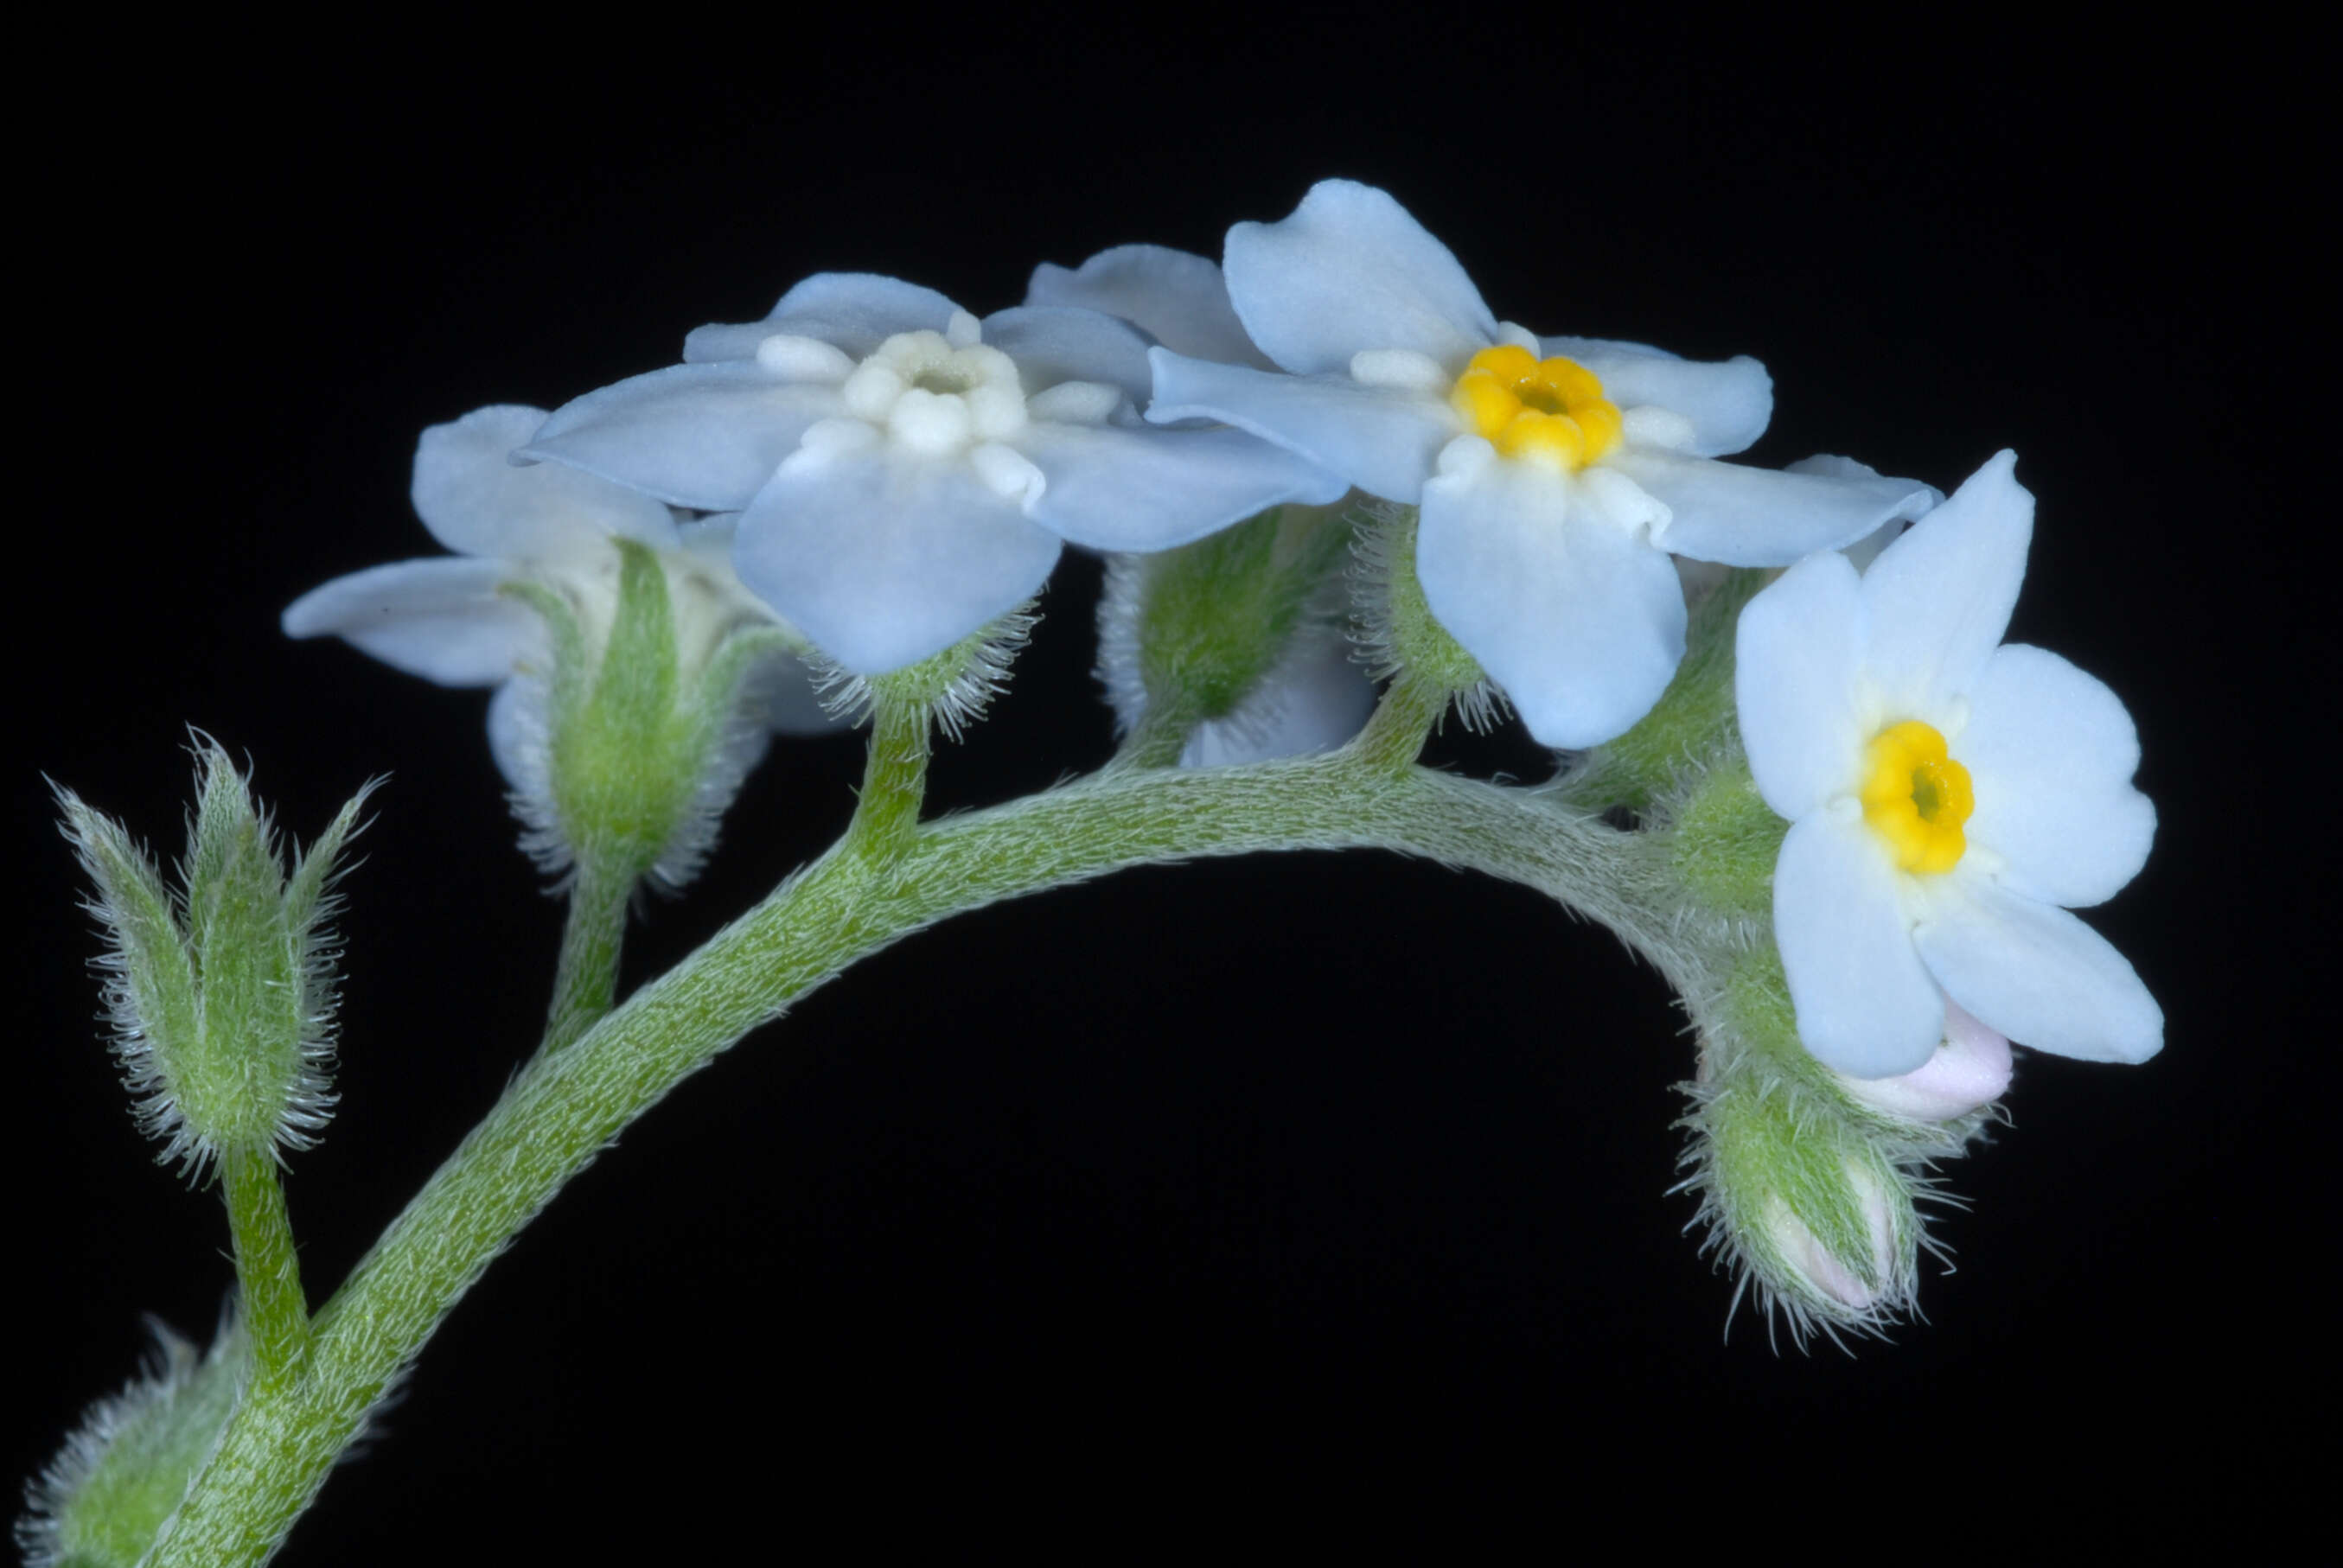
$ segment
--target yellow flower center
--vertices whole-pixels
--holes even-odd
[[[1474,433],[1491,441],[1503,456],[1543,462],[1566,472],[1574,472],[1609,454],[1622,438],[1622,412],[1604,397],[1599,378],[1575,362],[1560,357],[1539,360],[1525,348],[1509,343],[1477,353],[1451,390],[1451,402]]]
[[[1859,794],[1865,819],[1888,845],[1902,870],[1918,874],[1939,874],[1956,866],[1966,850],[1964,825],[1974,810],[1974,795],[1968,770],[1948,756],[1946,739],[1935,728],[1916,720],[1905,720],[1883,729],[1869,744],[1870,772]]]

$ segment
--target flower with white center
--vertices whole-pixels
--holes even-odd
[[[1224,254],[1230,297],[1247,335],[1285,375],[1156,348],[1151,420],[1210,417],[1262,434],[1388,500],[1422,506],[1415,567],[1432,613],[1508,693],[1535,738],[1554,747],[1590,747],[1623,733],[1657,700],[1683,654],[1686,607],[1669,554],[1736,566],[1778,566],[1860,538],[1893,518],[1921,516],[1932,497],[1917,483],[1843,474],[1773,472],[1714,462],[1753,443],[1771,417],[1771,380],[1754,358],[1696,364],[1638,344],[1544,337],[1495,319],[1455,257],[1383,191],[1347,181],[1324,181],[1283,222],[1233,226]]]
[[[1128,322],[1086,308],[1025,306],[980,320],[933,290],[870,275],[820,274],[791,288],[760,323],[699,327],[686,341],[684,364],[603,387],[557,410],[521,457],[569,465],[677,506],[743,512],[733,558],[744,582],[845,668],[864,676],[899,668],[956,644],[1022,604],[1040,589],[1067,542],[1107,551],[1156,551],[1191,541],[1286,500],[1332,501],[1342,484],[1276,447],[1231,427],[1159,429],[1137,417],[1149,386],[1146,336]]]
[[[2001,641],[2023,575],[2034,507],[2004,451],[1860,573],[1844,554],[1825,550],[1795,566],[1745,607],[1737,628],[1736,701],[1750,767],[1765,804],[1791,823],[1774,873],[1775,929],[1803,1042],[1823,1062],[1854,1078],[1886,1079],[1923,1069],[1947,1031],[1948,1002],[1996,1035],[2054,1053],[2097,1060],[2142,1061],[2162,1047],[2162,1013],[2127,960],[2067,910],[2111,898],[2143,865],[2155,830],[2155,809],[2130,782],[2140,754],[2132,719],[2107,687],[2046,650]]]
[[[491,752],[519,801],[549,799],[547,704],[552,650],[540,612],[508,588],[533,583],[558,596],[598,650],[618,611],[622,539],[651,549],[669,590],[679,667],[687,676],[702,670],[732,633],[762,627],[799,646],[802,640],[743,588],[729,562],[735,519],[683,520],[667,505],[586,474],[557,467],[515,467],[508,457],[545,422],[543,409],[492,405],[423,432],[413,467],[412,504],[433,538],[457,554],[377,566],[334,579],[301,597],[284,611],[283,628],[292,637],[338,636],[383,662],[447,687],[497,687],[488,715]],[[687,875],[739,781],[760,757],[769,734],[820,734],[840,724],[823,707],[804,666],[778,651],[748,670],[719,754],[705,759],[704,797],[660,874],[672,881]]]

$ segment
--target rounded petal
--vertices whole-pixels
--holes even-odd
[[[1785,465],[1784,471],[1794,474],[1812,474],[1845,477],[1877,477],[1876,469],[1845,456],[1819,454]],[[1842,552],[1860,571],[1867,568],[1887,545],[1907,529],[1908,520],[1900,518],[1887,523],[1865,537],[1842,548]],[[1946,498],[1942,492],[1928,485],[1931,509]]]
[[[1230,229],[1223,258],[1233,307],[1252,342],[1284,369],[1302,375],[1342,371],[1361,350],[1398,348],[1421,352],[1451,367],[1493,341],[1497,324],[1474,285],[1451,252],[1384,191],[1348,180],[1326,180],[1314,186],[1291,216],[1275,224],[1241,223]]]
[[[1439,621],[1506,691],[1534,738],[1552,748],[1586,748],[1618,736],[1644,715],[1665,688],[1684,653],[1686,613],[1680,582],[1666,555],[1578,500],[1568,479],[1537,465],[1493,457],[1440,476],[1424,487],[1415,562],[1427,604]]]
[[[487,729],[492,758],[509,788],[532,794],[546,789],[543,719],[538,709],[543,702],[542,689],[524,680],[508,680],[498,689],[489,701],[487,716]]]
[[[624,380],[575,399],[554,413],[518,457],[560,463],[674,505],[709,511],[739,510],[758,493],[812,423],[838,413],[843,405],[834,386],[782,383],[755,362],[676,366]]]
[[[2131,965],[2103,938],[2069,911],[2024,897],[1981,878],[1954,874],[1914,933],[1919,954],[1949,997],[1993,1030],[2036,1050],[2087,1060],[2139,1062],[2157,1053],[2163,1044],[2163,1015]]]
[[[1061,550],[1060,541],[982,483],[963,461],[916,458],[880,447],[842,452],[800,452],[782,466],[741,517],[734,560],[744,584],[847,669],[859,674],[882,674],[940,651],[1021,605],[1040,588]]]
[[[1201,417],[1226,423],[1282,446],[1373,495],[1403,503],[1416,503],[1440,450],[1458,434],[1459,421],[1444,399],[1405,389],[1362,385],[1346,376],[1284,376],[1187,357],[1160,347],[1150,352],[1155,398],[1146,411],[1151,423]]]
[[[490,406],[425,430],[417,445],[411,486],[412,501],[419,517],[439,544],[460,554],[519,560],[551,560],[598,548],[605,536],[629,538],[658,548],[672,547],[678,537],[671,512],[662,502],[566,467],[516,466],[508,459],[547,422],[546,411],[524,406]]]
[[[1611,340],[1564,337],[1541,339],[1543,356],[1569,357],[1596,376],[1603,385],[1605,397],[1621,408],[1654,405],[1689,419],[1695,434],[1689,455],[1713,457],[1742,451],[1755,442],[1769,423],[1774,400],[1771,378],[1762,363],[1745,354],[1723,362],[1692,361],[1648,346]]]
[[[1655,542],[1674,554],[1738,567],[1786,566],[1813,553],[1851,544],[1893,520],[1920,518],[1935,504],[1935,494],[1926,484],[1881,477],[1775,471],[1630,447],[1604,464],[1623,473],[1672,509],[1672,518]]]
[[[1805,817],[1791,828],[1778,858],[1774,886],[1775,930],[1803,1043],[1824,1064],[1859,1080],[1895,1077],[1916,1070],[1931,1059],[1946,1021],[1944,998],[1916,954],[1902,902],[1899,874],[1857,812],[1825,809]]]
[[[1740,729],[1755,781],[1767,805],[1785,819],[1798,820],[1859,782],[1864,739],[1854,697],[1862,638],[1860,580],[1850,562],[1835,552],[1823,552],[1802,562],[1761,591],[1745,607],[1736,627],[1735,692]]]
[[[339,636],[369,655],[408,673],[450,687],[488,686],[512,678],[516,665],[541,641],[541,627],[533,610],[497,591],[516,575],[508,562],[462,557],[439,557],[380,566],[333,579],[297,599],[282,615],[282,628],[290,638]]]
[[[858,360],[873,353],[889,336],[921,329],[943,331],[958,306],[935,290],[880,275],[851,273],[821,273],[807,277],[786,293],[765,319],[756,323],[709,325],[696,329],[686,338],[683,358],[689,363],[753,359],[759,344],[767,337],[780,334],[810,337],[833,344]]]
[[[1151,390],[1147,337],[1129,321],[1091,309],[1065,307],[1022,307],[998,312],[982,322],[982,342],[1007,353],[1016,362],[1023,389],[1029,395],[1067,381],[1085,381],[1115,386],[1136,406],[1145,403]]]
[[[1102,311],[1134,323],[1161,345],[1182,355],[1267,370],[1276,367],[1249,338],[1232,307],[1220,266],[1207,257],[1155,245],[1128,245],[1101,251],[1073,270],[1044,262],[1034,270],[1025,305],[1076,307]]]
[[[1041,423],[1030,427],[1011,443],[1040,467],[1047,485],[1025,512],[1031,520],[1070,542],[1101,550],[1155,551],[1187,543],[1290,500],[1322,506],[1340,498],[1349,487],[1342,479],[1279,447],[1235,428],[1167,429],[1141,426]]]
[[[2033,519],[2033,498],[2014,478],[2015,454],[2005,450],[1986,463],[1950,498],[1880,553],[1865,576],[1864,593],[1868,613],[1866,662],[1889,719],[1944,716],[1973,688],[2005,631],[2022,581]]]
[[[2145,863],[2157,827],[2154,805],[2130,783],[2140,756],[2136,729],[2125,706],[2106,685],[2050,651],[2014,643],[1996,649],[1972,694],[1969,723],[1958,737],[1955,753],[1970,772],[1976,806],[1966,828],[1970,841],[1999,857],[1997,878],[2005,887],[2037,901],[2077,908],[2102,902],[2127,884]]]
[[[1342,638],[1331,637],[1299,643],[1229,717],[1202,724],[1182,750],[1181,766],[1194,768],[1255,762],[1313,754],[1340,748],[1358,733],[1373,710],[1374,687]]]

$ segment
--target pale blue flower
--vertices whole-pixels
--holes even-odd
[[[745,583],[840,664],[857,674],[885,673],[950,647],[1023,604],[1041,587],[1066,543],[1108,551],[1156,551],[1191,541],[1286,500],[1332,501],[1343,485],[1278,447],[1228,427],[1164,430],[1140,419],[1136,405],[1148,395],[1147,336],[1125,321],[1090,309],[1044,306],[1006,309],[980,322],[934,290],[870,275],[820,274],[796,286],[762,322],[701,327],[687,338],[684,364],[604,387],[558,409],[522,456],[569,465],[673,505],[743,513],[733,558]]]
[[[530,579],[558,591],[589,628],[608,623],[618,588],[618,539],[630,539],[658,551],[675,602],[680,656],[695,668],[725,635],[746,625],[774,623],[770,611],[742,588],[729,564],[734,518],[686,519],[659,501],[578,471],[557,467],[515,467],[508,457],[545,422],[544,409],[491,405],[422,433],[413,467],[412,503],[431,536],[455,554],[378,566],[338,578],[302,596],[284,611],[283,628],[292,637],[337,636],[387,664],[445,686],[498,688],[488,715],[490,744],[500,769],[515,789],[541,791],[544,678],[550,652],[538,611],[501,590],[506,584]],[[834,728],[801,664],[778,657],[750,678],[751,734],[759,750],[765,733],[813,734]]]
[[[1791,823],[1774,875],[1774,924],[1802,1040],[1823,1062],[1858,1079],[1909,1074],[1929,1063],[1947,1030],[1948,1001],[1993,1033],[2041,1050],[2093,1060],[2140,1061],[2161,1049],[2163,1015],[2129,963],[2069,910],[2107,900],[2140,870],[2154,836],[2156,810],[2131,782],[2140,751],[2131,717],[2107,686],[2046,649],[2001,642],[2024,575],[2034,508],[2005,451],[1860,572],[1844,553],[1822,552],[1795,567],[1747,605],[1737,627],[1736,701],[1752,773],[1765,804]]]
[[[1287,375],[1161,346],[1152,352],[1155,421],[1212,417],[1261,434],[1386,499],[1421,506],[1416,567],[1432,612],[1510,696],[1535,737],[1554,747],[1588,747],[1623,733],[1655,702],[1682,657],[1686,610],[1670,553],[1735,566],[1777,566],[1858,539],[1894,518],[1921,516],[1933,498],[1925,485],[1840,473],[1780,473],[1715,462],[1755,440],[1771,417],[1771,380],[1753,358],[1695,364],[1640,344],[1537,336],[1495,318],[1454,256],[1383,191],[1347,181],[1318,184],[1287,220],[1233,226],[1224,254],[1229,295],[1248,338]]]

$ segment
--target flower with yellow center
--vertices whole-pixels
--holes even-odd
[[[1770,380],[1755,359],[1694,363],[1640,344],[1544,337],[1495,318],[1454,256],[1383,190],[1340,180],[1321,182],[1284,221],[1232,227],[1224,257],[1230,298],[1247,335],[1278,369],[1155,348],[1153,421],[1210,417],[1265,437],[1384,499],[1421,507],[1415,568],[1432,613],[1505,691],[1536,739],[1554,747],[1588,747],[1622,734],[1656,701],[1684,653],[1684,601],[1670,555],[1739,566],[1782,566],[1925,512],[1935,498],[1926,487],[1853,468],[1786,474],[1714,461],[1754,442],[1771,416]]]
[[[2130,718],[2107,687],[2044,649],[2000,643],[2023,576],[2033,505],[2004,452],[1861,572],[1835,550],[1798,564],[1750,602],[1737,627],[1736,698],[1742,734],[1759,793],[1791,825],[1775,867],[1774,924],[1802,1040],[1819,1060],[1855,1078],[1885,1080],[1922,1069],[1946,1033],[1947,1004],[1990,1032],[2045,1050],[2091,1060],[2138,1061],[2161,1048],[2162,1014],[2128,963],[2068,910],[2105,900],[2137,873],[2154,834],[2155,809],[2130,782],[2140,754]]]

